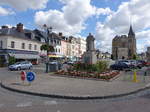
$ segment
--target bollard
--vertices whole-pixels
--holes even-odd
[[[137,74],[135,69],[134,71],[133,78],[133,82],[139,82],[137,79]]]
[[[23,81],[23,85],[26,78],[26,72],[25,71],[21,71],[21,80]]]
[[[146,80],[145,77],[147,76],[147,72],[145,70],[143,78],[143,82],[147,81]]]

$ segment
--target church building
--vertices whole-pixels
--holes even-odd
[[[112,41],[112,57],[114,60],[121,59],[132,59],[132,58],[136,53],[136,43],[135,32],[134,34],[133,30],[131,25],[129,31],[128,35],[129,36],[125,35],[117,36],[119,35],[115,36],[115,37]]]

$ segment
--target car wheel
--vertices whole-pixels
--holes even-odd
[[[21,67],[18,67],[17,69],[18,71],[21,70]]]
[[[32,65],[31,67],[30,65],[29,70],[32,69]]]

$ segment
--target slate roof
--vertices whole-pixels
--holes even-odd
[[[133,33],[132,25],[130,25],[130,27],[128,35],[135,35],[134,31]]]
[[[42,39],[40,38],[45,38],[45,35],[47,35],[38,30],[35,30],[31,31],[33,30],[23,29],[23,32],[18,32],[16,28],[14,27],[11,28],[4,28],[0,29],[0,35],[5,35],[12,36],[25,39],[31,39],[35,41],[39,41]]]

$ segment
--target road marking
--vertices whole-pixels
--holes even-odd
[[[55,101],[45,101],[44,104],[47,105],[56,105],[59,104]]]
[[[32,106],[32,102],[23,102],[25,103],[20,103],[15,106],[17,107],[25,107]]]
[[[62,112],[59,110],[57,110],[57,112]]]

